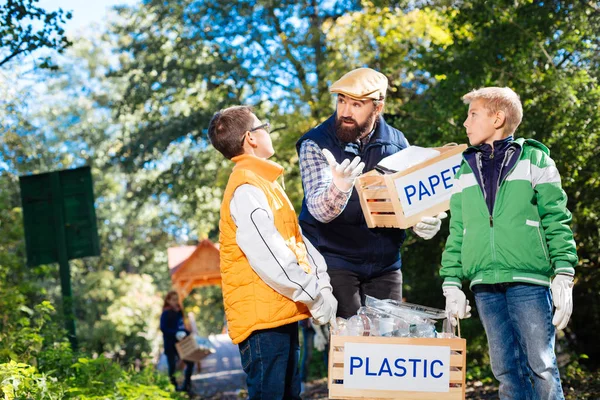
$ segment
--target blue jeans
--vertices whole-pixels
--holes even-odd
[[[248,338],[239,344],[242,366],[247,376],[248,395],[251,400],[257,399],[270,400],[286,399],[300,400],[300,377],[298,371],[298,365],[300,349],[299,345],[298,322],[278,327],[253,332]]]
[[[500,399],[529,399],[549,400],[564,399],[554,350],[555,340],[555,329],[552,323],[552,302],[549,288],[537,285],[507,283],[492,285],[477,285],[473,287],[477,308],[487,336],[493,374],[500,383],[499,392]]]

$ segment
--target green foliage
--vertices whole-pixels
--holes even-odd
[[[565,397],[567,400],[586,399],[594,399],[600,397],[600,371],[596,371],[590,372],[583,362],[587,361],[588,357],[582,354],[580,357],[574,356],[572,361],[561,372],[561,377],[566,395]]]
[[[43,302],[31,309],[23,305],[12,308],[3,308],[6,312],[3,318],[0,333],[0,394],[5,399],[104,399],[108,398],[121,399],[157,399],[180,398],[173,390],[167,377],[163,375],[158,375],[150,366],[137,373],[133,368],[124,369],[116,360],[107,359],[103,356],[94,359],[81,357],[75,360],[64,331],[56,325],[54,308],[47,302]],[[0,291],[0,298],[4,300],[3,292]],[[20,298],[10,297],[11,301]]]
[[[165,248],[207,237],[217,241],[220,199],[232,166],[207,141],[206,128],[213,111],[238,103],[254,104],[258,117],[269,119],[277,130],[273,134],[277,161],[286,168],[286,190],[297,209],[303,196],[295,149],[295,141],[334,110],[327,86],[349,69],[367,65],[383,71],[390,80],[385,119],[405,133],[411,143],[425,147],[466,140],[462,126],[466,110],[459,97],[474,88],[491,85],[510,86],[522,96],[525,114],[517,135],[536,138],[550,147],[567,191],[580,260],[575,291],[575,310],[564,340],[569,351],[590,356],[586,359],[572,358],[564,373],[569,384],[587,381],[600,361],[596,340],[600,325],[599,219],[600,169],[598,154],[600,118],[598,6],[590,2],[495,0],[413,2],[405,1],[268,2],[183,0],[178,2],[150,1],[119,9],[120,18],[104,36],[96,32],[74,43],[59,71],[38,70],[32,83],[25,84],[18,69],[0,74],[0,153],[0,310],[8,310],[0,320],[0,368],[29,377],[26,389],[14,395],[37,398],[45,381],[48,396],[67,392],[73,398],[169,398],[167,379],[155,376],[148,368],[137,374],[114,363],[145,359],[156,352],[161,341],[157,326],[161,300],[157,293],[170,289]],[[85,165],[92,165],[102,250],[102,257],[71,261],[77,308],[79,339],[85,353],[73,355],[51,307],[61,305],[56,266],[26,268],[17,175]],[[404,293],[407,301],[443,308],[438,271],[448,223],[430,242],[409,235],[403,249]],[[195,314],[201,335],[220,331],[224,317],[219,288],[195,290],[184,305]],[[475,314],[461,326],[469,345],[469,379],[490,381],[486,338]],[[11,1],[0,11],[0,60],[12,56],[8,32],[27,32],[4,20],[11,6],[32,7],[35,1]],[[53,31],[57,42],[38,43],[60,49],[64,13],[47,14],[46,33]],[[99,376],[111,383],[106,390],[95,383]],[[28,364],[18,368],[11,360]]]
[[[35,367],[22,363],[18,363],[14,361],[6,363],[0,363],[0,394],[5,400],[22,399],[37,399],[41,400],[62,399],[64,394],[63,389],[56,379],[37,372]]]
[[[600,315],[600,309],[594,306],[600,303],[600,285],[598,271],[600,256],[598,250],[600,205],[596,200],[600,192],[598,145],[600,141],[600,90],[598,86],[600,61],[597,27],[600,23],[600,11],[584,1],[575,3],[559,1],[539,2],[521,1],[513,2],[503,1],[491,2],[479,0],[459,4],[458,8],[438,7],[446,15],[452,43],[443,50],[427,52],[417,59],[419,68],[438,78],[426,87],[422,95],[405,105],[405,116],[398,116],[396,123],[408,132],[419,132],[417,144],[431,146],[451,142],[465,142],[462,123],[467,113],[459,97],[473,89],[484,86],[510,86],[521,96],[524,109],[523,121],[515,135],[538,139],[548,146],[562,176],[563,186],[569,197],[568,207],[573,213],[573,226],[580,262],[577,268],[577,280],[574,292],[575,306],[569,330],[573,345],[581,352],[591,352],[588,362],[597,366],[600,354],[593,338],[600,327],[597,319],[588,315]],[[415,261],[406,256],[407,272],[414,269],[413,262],[424,265],[420,254]],[[426,246],[437,247],[444,234],[439,236]]]
[[[35,358],[41,351],[44,344],[44,338],[41,333],[47,328],[52,329],[52,326],[48,327],[46,323],[49,321],[54,310],[53,306],[48,302],[44,302],[36,306],[34,311],[23,304],[17,307],[14,313],[7,313],[4,319],[2,333],[0,336],[0,360],[5,360],[10,359],[15,361],[19,360],[31,363],[35,363]],[[14,298],[10,300],[18,300]]]
[[[114,273],[108,271],[88,273],[76,286],[75,292],[80,293],[79,300],[76,305],[76,312],[80,319],[79,328],[79,335],[82,348],[92,353],[104,353],[113,354],[115,358],[126,363],[133,363],[136,359],[145,360],[156,354],[160,340],[159,321],[162,302],[151,277],[147,275],[127,274],[123,273],[116,277]]]
[[[157,375],[148,368],[139,374],[132,370],[126,371],[113,361],[102,356],[96,359],[81,358],[72,366],[73,375],[66,380],[69,387],[67,398],[85,400],[112,398],[117,399],[167,399],[179,397],[165,389],[171,387],[168,379]]]
[[[70,12],[64,13],[62,9],[50,12],[34,5],[40,0],[7,0],[5,4],[0,7],[0,67],[19,55],[25,55],[42,48],[50,48],[62,52],[70,43],[66,37],[63,27],[66,21],[72,17]],[[48,67],[50,62],[47,58],[42,61],[42,66]],[[31,23],[40,21],[42,26]]]
[[[195,289],[184,299],[184,309],[186,313],[190,312],[194,313],[199,335],[207,337],[210,334],[218,334],[222,332],[225,324],[225,320],[222,294],[220,286],[207,286]]]
[[[174,393],[169,381],[165,376],[158,375],[149,368],[138,373],[132,369],[126,370],[112,360],[100,356],[98,359],[80,358],[72,365],[73,374],[65,380],[68,387],[67,399],[89,400],[110,398],[115,399],[164,399],[181,398],[178,394]]]
[[[422,8],[409,7],[401,2],[381,2],[363,1],[361,10],[346,14],[338,19],[334,25],[324,27],[327,32],[327,43],[331,56],[328,61],[332,72],[332,79],[338,79],[342,72],[361,66],[368,66],[382,72],[388,77],[389,85],[386,97],[385,112],[388,118],[392,115],[404,114],[403,105],[415,99],[423,89],[423,86],[435,81],[426,69],[418,69],[419,60],[425,54],[437,51],[444,51],[452,42],[452,36],[448,27],[448,19],[438,10],[426,7]],[[418,139],[409,130],[408,139],[412,142]]]
[[[330,73],[326,63],[329,50],[325,45],[325,33],[319,28],[326,23],[331,23],[348,11],[359,9],[357,1],[341,1],[334,4],[323,4],[308,1],[297,3],[247,2],[243,1],[215,2],[186,0],[175,4],[149,0],[139,7],[120,8],[121,22],[113,24],[111,34],[120,55],[121,64],[109,77],[125,80],[128,84],[114,109],[116,117],[122,122],[122,134],[115,138],[119,150],[112,161],[126,168],[130,172],[141,167],[154,172],[140,182],[141,190],[134,196],[142,202],[152,196],[165,196],[180,203],[175,212],[189,227],[191,239],[208,237],[215,239],[221,194],[231,165],[209,147],[206,132],[209,120],[214,112],[227,106],[248,102],[256,105],[258,115],[287,128],[281,138],[288,144],[332,110],[327,88]],[[286,146],[276,160],[286,160],[285,167],[292,167],[295,188],[299,188],[299,176],[293,158],[295,153],[292,146]]]
[[[131,369],[126,371],[118,363],[100,356],[98,359],[80,358],[69,369],[70,375],[60,379],[50,374],[41,373],[33,366],[12,361],[5,363],[0,363],[0,393],[3,399],[34,399],[38,400],[67,399],[79,400],[108,399],[136,400],[151,399],[182,399],[183,397],[174,392],[171,384],[166,376],[157,374],[149,368],[137,372]]]

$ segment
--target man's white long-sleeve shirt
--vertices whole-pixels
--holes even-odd
[[[294,301],[303,303],[311,308],[323,302],[320,292],[325,287],[331,288],[330,280],[326,270],[326,264],[322,256],[306,238],[304,240],[311,269],[311,273],[307,273],[299,263],[297,257],[287,244],[275,226],[273,214],[263,190],[247,183],[236,188],[230,203],[230,213],[237,228],[236,235],[236,242],[246,256],[251,267],[267,285],[282,295]]]

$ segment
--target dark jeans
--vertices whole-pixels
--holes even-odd
[[[298,363],[300,350],[299,343],[298,322],[278,327],[253,332],[248,338],[239,344],[242,366],[247,376],[248,395],[250,400],[260,399],[265,400],[272,400],[285,399],[300,400],[300,376],[298,372]]]
[[[174,375],[176,371],[176,367],[179,357],[176,351],[164,351],[167,358],[168,366],[168,371],[171,383],[177,388],[177,384]],[[186,366],[185,370],[184,381],[182,388],[186,391],[191,391],[191,377],[193,372],[194,364],[192,361],[184,361]]]
[[[338,302],[337,316],[347,319],[355,315],[360,307],[364,304],[366,295],[381,299],[392,299],[402,301],[402,275],[401,270],[391,271],[375,277],[364,277],[352,271],[331,269],[328,271],[333,289],[333,293]]]

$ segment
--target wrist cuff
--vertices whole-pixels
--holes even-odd
[[[462,283],[460,279],[459,278],[451,277],[446,277],[444,281],[442,287],[442,288],[451,287],[456,287],[460,289],[462,289]]]
[[[554,272],[556,275],[560,274],[574,276],[575,269],[574,268],[569,262],[559,260],[554,263]]]

